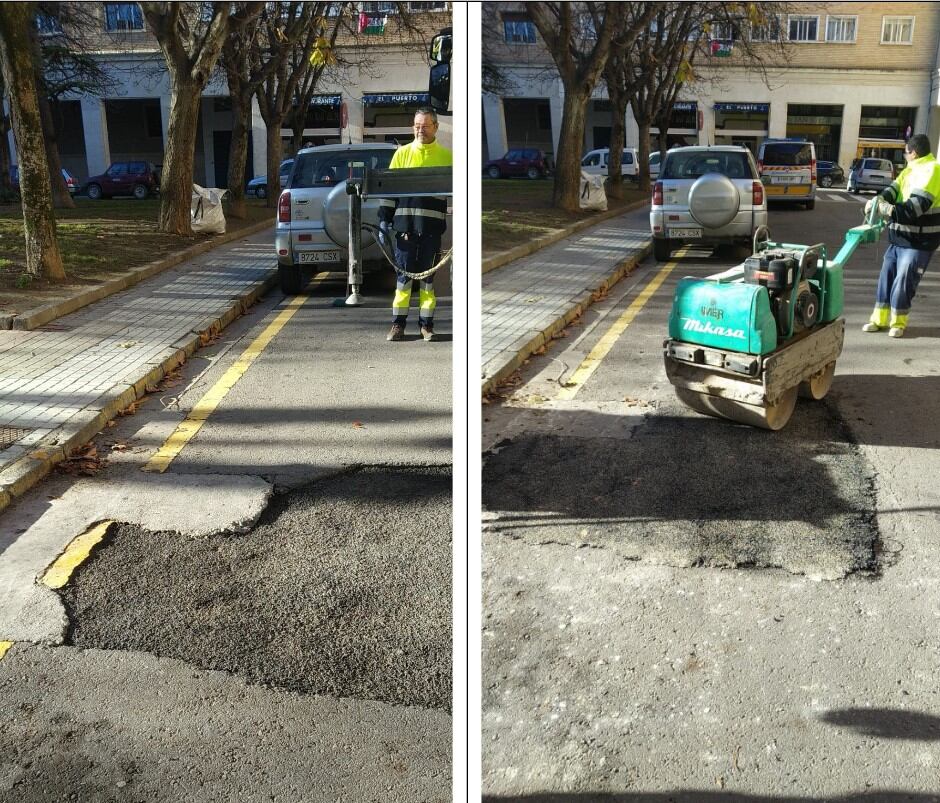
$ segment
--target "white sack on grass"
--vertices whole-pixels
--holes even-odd
[[[194,233],[217,234],[226,233],[226,223],[222,206],[222,199],[229,189],[211,188],[205,188],[193,183],[191,214],[191,225]]]
[[[608,207],[604,186],[605,178],[600,175],[593,175],[583,171],[581,173],[579,203],[580,208],[587,211],[606,211]]]

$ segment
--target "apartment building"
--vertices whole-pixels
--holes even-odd
[[[395,2],[360,2],[349,12],[353,26],[365,15],[369,23],[366,30],[337,40],[340,61],[354,62],[351,66],[331,68],[325,73],[307,111],[303,138],[315,144],[373,141],[411,141],[414,109],[429,103],[427,50],[432,36],[452,21],[448,2],[412,2],[405,4],[419,33],[398,24]],[[104,172],[112,162],[135,159],[162,164],[170,107],[170,86],[163,56],[147,27],[138,3],[95,3],[96,28],[92,50],[111,80],[103,96],[84,95],[67,97],[59,104],[58,137],[63,166],[79,178]],[[231,104],[224,75],[218,68],[202,95],[193,180],[205,186],[226,187],[232,126]],[[246,178],[266,173],[266,128],[255,100],[252,113],[252,130]],[[449,118],[441,118],[439,138],[448,147],[453,133]],[[58,24],[46,17],[39,21],[42,36],[56,36]],[[285,155],[289,155],[291,131],[284,128]],[[16,160],[12,133],[10,146]]]
[[[742,144],[754,150],[767,137],[802,137],[815,141],[818,158],[835,160],[845,166],[861,154],[881,156],[903,165],[903,143],[913,133],[927,133],[936,148],[940,139],[940,3],[891,2],[887,3],[794,3],[791,13],[770,23],[759,32],[766,40],[787,42],[785,57],[767,47],[766,75],[744,63],[731,32],[715,28],[710,32],[709,55],[696,64],[697,80],[685,86],[676,105],[667,139],[670,144]],[[489,3],[485,5],[484,40],[489,56],[506,79],[506,91],[483,95],[484,158],[497,158],[511,147],[531,146],[555,153],[560,133],[564,88],[523,3]],[[602,81],[589,105],[583,151],[608,146],[610,134],[610,105]],[[637,146],[638,130],[629,109],[626,121],[627,146]]]

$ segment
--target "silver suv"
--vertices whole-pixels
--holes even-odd
[[[650,216],[654,255],[657,260],[667,260],[675,248],[687,243],[714,245],[739,243],[751,247],[754,233],[758,227],[768,225],[767,201],[755,162],[749,150],[739,146],[691,146],[672,149],[667,154],[654,188]]]
[[[304,267],[344,271],[347,265],[348,219],[349,201],[345,185],[348,178],[362,177],[364,169],[383,169],[388,167],[397,146],[392,143],[359,143],[320,146],[300,150],[296,156],[289,181],[289,188],[283,191],[278,199],[275,244],[281,288],[286,295],[300,293],[304,284]],[[385,260],[369,229],[362,229],[363,262]],[[379,199],[367,199],[362,204],[362,221],[378,226]]]

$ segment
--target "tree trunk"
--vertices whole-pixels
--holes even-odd
[[[232,103],[233,126],[230,150],[228,174],[229,204],[229,213],[233,218],[242,219],[246,218],[245,187],[245,164],[247,158],[251,103],[245,104],[236,94],[231,93]]]
[[[555,178],[553,190],[553,206],[569,212],[579,212],[580,170],[587,104],[591,93],[569,91],[566,89],[563,108],[563,115],[559,141],[558,153],[556,157]]]
[[[282,118],[274,117],[267,125],[266,131],[267,155],[267,191],[266,206],[271,209],[276,208],[280,190],[279,167],[282,160],[283,148],[281,134]]]
[[[35,11],[32,3],[7,4],[0,16],[0,64],[10,100],[14,132],[19,158],[20,185],[25,233],[27,274],[57,280],[66,278],[56,235],[56,228],[42,127],[29,34]]]
[[[52,192],[53,204],[55,208],[75,208],[75,204],[69,192],[64,178],[62,174],[61,161],[59,154],[51,105],[47,97],[40,93],[38,100],[43,128],[43,133],[50,174],[50,183]]]
[[[649,139],[650,124],[648,120],[637,119],[639,134],[638,156],[639,166],[638,183],[639,189],[649,192],[651,180],[650,178],[649,159],[650,152]]]
[[[0,108],[0,201],[3,201],[3,196],[12,196],[13,190],[10,173],[11,163],[11,155],[9,147],[8,133],[10,129],[9,118],[3,115],[2,108]]]
[[[622,200],[624,196],[622,168],[622,157],[625,141],[625,124],[626,100],[616,96],[610,99],[612,103],[611,120],[611,135],[609,148],[607,194],[611,197]]]
[[[192,236],[191,219],[192,191],[194,159],[201,91],[196,85],[181,75],[171,76],[172,92],[165,152],[160,185],[161,202],[159,231],[185,236]]]

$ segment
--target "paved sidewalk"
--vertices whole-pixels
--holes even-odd
[[[650,230],[637,228],[637,214],[630,211],[585,230],[482,276],[482,393],[487,393],[519,367],[530,355],[590,306],[593,294],[612,285],[632,270],[651,248]]]
[[[92,438],[111,419],[195,351],[203,338],[225,327],[276,283],[276,268],[269,229],[217,249],[33,331],[0,330],[0,511],[46,475],[54,466]]]

